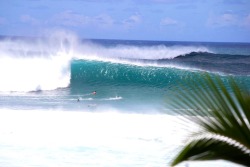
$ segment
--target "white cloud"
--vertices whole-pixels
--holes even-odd
[[[155,2],[168,3],[174,2],[176,0],[153,0],[151,1]]]
[[[101,27],[108,27],[113,26],[114,22],[113,18],[111,16],[104,14],[99,15],[97,16],[92,19],[93,24],[99,25]]]
[[[97,16],[87,16],[79,14],[69,10],[70,11],[65,11],[56,15],[51,19],[50,23],[54,24],[55,23],[59,25],[67,26],[78,27],[93,25],[101,27],[106,27],[111,26],[114,24],[114,20],[110,16],[105,14],[101,14]]]
[[[227,13],[218,16],[212,15],[211,14],[207,21],[207,26],[212,27],[227,27],[232,26],[244,28],[250,28],[250,14],[249,14],[245,16],[246,17],[242,16],[227,12]]]
[[[40,21],[37,19],[29,15],[22,15],[20,19],[23,23],[29,23],[33,25],[37,25],[40,24]]]
[[[52,26],[61,27],[90,27],[94,29],[98,28],[105,29],[113,29],[111,28],[118,29],[122,28],[129,29],[135,27],[135,26],[140,24],[142,21],[141,15],[137,14],[138,13],[131,15],[130,16],[122,20],[115,20],[114,18],[107,14],[101,14],[93,16],[89,16],[74,12],[70,10],[68,10],[56,14],[49,19],[47,20],[39,20],[29,15],[21,15],[20,20],[24,23],[25,23],[33,25],[47,26],[54,27]],[[0,19],[0,25],[1,23],[1,17]]]
[[[150,0],[151,2],[160,3],[176,4],[185,3],[192,3],[192,1],[188,0]]]
[[[219,20],[222,21],[223,24],[234,24],[237,20],[236,16],[232,14],[224,14],[220,16]]]
[[[6,23],[6,19],[2,17],[0,17],[0,25],[4,25]]]
[[[250,14],[249,14],[244,18],[243,25],[244,26],[245,26],[249,28],[250,28]]]
[[[180,23],[178,21],[167,17],[167,18],[162,19],[160,23],[160,25],[165,26],[176,25]]]
[[[218,16],[212,15],[211,14],[207,21],[207,25],[213,27],[221,27],[232,26],[239,25],[239,20],[240,20],[237,15],[230,13],[225,13],[223,14]]]
[[[81,15],[77,13],[75,13],[69,10],[70,11],[65,11],[61,13],[57,14],[52,18],[50,22],[53,23],[60,24],[58,25],[71,26],[80,26],[88,24],[91,20],[89,17]]]
[[[137,25],[142,22],[141,16],[137,14],[133,15],[132,15],[127,19],[125,19],[122,23],[125,28],[130,28],[136,25]]]

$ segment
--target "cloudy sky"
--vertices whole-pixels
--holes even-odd
[[[39,36],[46,31],[53,30],[66,30],[74,32],[81,38],[94,39],[124,39],[147,40],[182,41],[206,41],[239,42],[250,42],[250,0],[0,0],[0,35],[35,36]]]

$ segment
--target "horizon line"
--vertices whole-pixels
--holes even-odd
[[[78,39],[83,40],[102,40],[119,41],[137,41],[154,42],[172,42],[189,43],[235,43],[246,44],[250,44],[250,42],[236,41],[198,41],[178,40],[164,40],[148,39],[122,39],[106,38],[85,38],[81,37]],[[46,36],[30,36],[14,35],[1,35],[0,33],[0,39],[3,38],[46,38]]]

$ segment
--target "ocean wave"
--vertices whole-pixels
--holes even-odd
[[[212,61],[215,59],[222,59],[230,61],[233,59],[237,60],[248,59],[250,58],[250,55],[243,55],[227,54],[222,54],[210,52],[202,52],[198,51],[200,52],[192,52],[181,55],[179,55],[173,58],[174,59],[184,60],[186,59],[195,60],[197,58],[201,58],[210,59]],[[168,58],[166,58],[161,59],[155,59],[155,61],[160,61],[169,60]],[[148,60],[147,58],[146,60]]]
[[[172,46],[168,47],[163,45],[151,46],[119,45],[119,44],[109,47],[88,41],[81,41],[74,34],[62,32],[53,32],[52,34],[48,34],[46,38],[5,38],[0,40],[0,74],[1,78],[0,89],[1,92],[10,91],[23,91],[25,92],[29,91],[52,90],[62,87],[66,87],[70,85],[70,80],[71,72],[70,68],[72,60],[95,60],[104,62],[123,63],[134,64],[139,63],[134,59],[160,59],[162,58],[171,59],[178,56],[178,55],[187,54],[191,52],[207,51],[207,49],[203,47],[196,47]]]
[[[0,74],[1,78],[0,87],[0,92],[16,91],[23,92],[47,90],[53,90],[59,88],[67,87],[71,85],[72,77],[72,69],[76,66],[75,61],[84,62],[81,68],[91,67],[93,71],[100,70],[95,74],[106,76],[104,63],[112,64],[110,70],[119,70],[114,66],[121,66],[126,68],[120,72],[121,76],[129,76],[130,71],[125,71],[131,69],[130,66],[141,66],[132,69],[145,75],[139,75],[136,77],[144,77],[152,74],[157,76],[159,72],[162,76],[166,76],[169,72],[164,68],[175,68],[189,70],[199,70],[212,71],[211,64],[221,62],[223,62],[218,60],[226,57],[223,61],[225,64],[227,60],[233,59],[233,55],[216,54],[207,47],[200,45],[165,45],[164,43],[155,45],[142,45],[135,42],[127,44],[116,43],[112,45],[101,44],[88,40],[82,41],[74,34],[66,32],[53,32],[45,38],[5,38],[0,40]],[[236,60],[234,65],[238,67],[245,63],[246,66],[250,56],[245,59],[243,58]],[[223,71],[224,69],[227,73],[228,68],[222,69],[218,67],[217,69]],[[77,75],[83,75],[81,69]],[[244,67],[245,72],[249,72],[248,68]],[[160,76],[155,82],[160,81]],[[94,66],[90,65],[90,62],[94,63]],[[94,79],[89,76],[90,81]],[[204,64],[198,64],[202,62]]]

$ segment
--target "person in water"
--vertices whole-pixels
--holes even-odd
[[[96,91],[92,92],[93,95],[97,94],[96,93]]]

